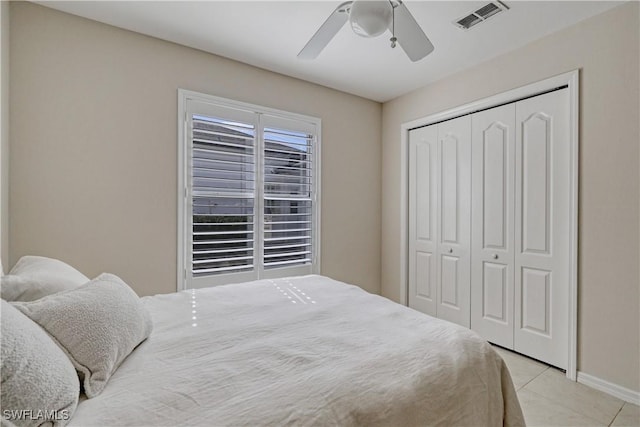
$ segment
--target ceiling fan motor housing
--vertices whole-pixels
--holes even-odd
[[[349,21],[354,32],[359,35],[365,37],[375,37],[380,35],[388,29],[391,23],[393,12],[393,7],[388,0],[355,0],[351,6],[349,14]]]

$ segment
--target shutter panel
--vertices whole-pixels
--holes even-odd
[[[191,185],[192,195],[192,273],[194,277],[252,270],[254,266],[255,145],[255,128],[253,124],[196,114],[191,117],[192,141]]]
[[[315,132],[308,130],[299,130],[300,124],[265,116],[263,135],[264,144],[263,149],[264,228],[263,263],[265,269],[306,265],[312,263],[313,257],[314,207],[313,180],[314,150]]]

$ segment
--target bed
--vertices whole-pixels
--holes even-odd
[[[140,298],[121,278],[105,272],[92,280],[62,261],[38,256],[23,256],[1,281],[1,353],[0,357],[2,426],[146,426],[170,425],[193,426],[287,425],[390,426],[435,425],[516,426],[525,424],[507,367],[492,347],[472,331],[420,313],[350,285],[317,275],[266,280]]]
[[[151,315],[154,331],[119,366],[100,395],[89,399],[82,397],[69,426],[171,425],[194,426],[318,425],[363,426],[456,425],[509,426],[524,425],[524,420],[509,373],[503,361],[491,346],[470,330],[425,315],[360,289],[322,276],[311,276],[259,281],[141,298]]]

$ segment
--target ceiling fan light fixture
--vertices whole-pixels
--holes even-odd
[[[349,14],[349,21],[354,32],[359,35],[365,37],[375,37],[380,35],[388,29],[391,23],[393,11],[393,7],[388,0],[355,0],[351,6]]]
[[[349,20],[353,31],[364,37],[374,37],[382,34],[387,30],[391,30],[391,48],[395,47],[397,43],[404,51],[412,62],[416,62],[424,58],[434,50],[434,46],[428,38],[402,0],[380,0],[376,1],[358,0],[349,0],[338,5],[298,54],[299,59],[315,59]]]

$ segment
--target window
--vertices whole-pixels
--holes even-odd
[[[314,273],[319,272],[319,175],[320,119],[313,118],[181,90],[179,94],[180,149],[179,162],[179,257],[178,289],[200,287],[251,280]]]

